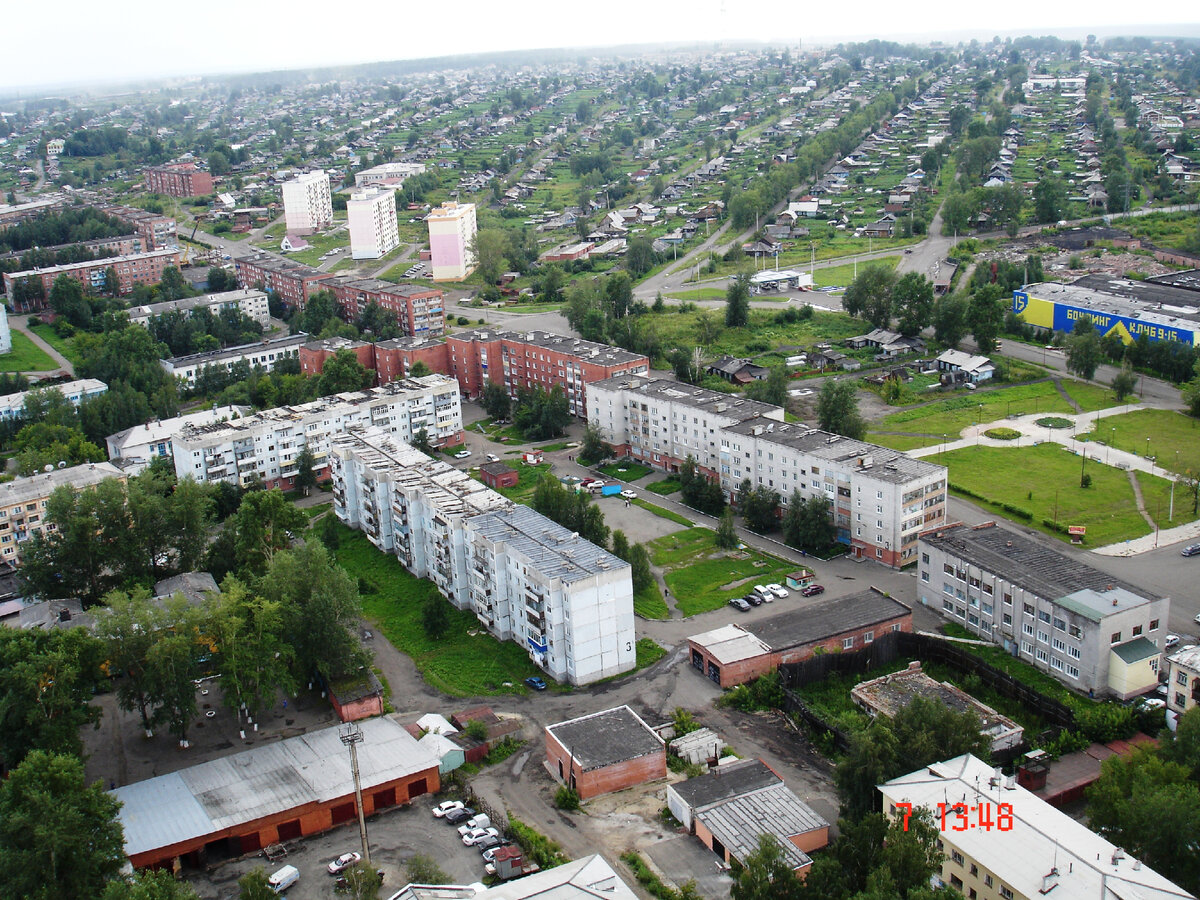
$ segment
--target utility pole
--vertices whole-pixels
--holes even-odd
[[[355,723],[348,723],[339,735],[341,742],[349,748],[352,772],[355,789],[355,801],[359,827],[363,859],[369,867],[370,861],[368,839],[364,816],[361,787],[360,773],[357,755],[357,744],[364,739],[360,727]]]

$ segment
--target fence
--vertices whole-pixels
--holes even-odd
[[[797,714],[818,733],[832,734],[838,747],[844,750],[848,743],[845,733],[821,719],[793,692],[804,685],[822,681],[832,675],[863,675],[903,657],[941,663],[963,673],[976,675],[988,686],[1007,698],[1015,700],[1038,715],[1045,721],[1064,729],[1076,728],[1074,712],[1064,704],[1037,691],[976,655],[949,642],[925,635],[903,632],[889,632],[864,649],[855,652],[820,654],[801,662],[781,665],[780,671],[787,704],[787,712]]]

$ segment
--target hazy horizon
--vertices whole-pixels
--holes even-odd
[[[839,6],[821,10],[782,9],[762,17],[738,13],[731,0],[697,0],[654,7],[617,0],[585,21],[563,19],[561,6],[544,0],[526,0],[505,17],[489,16],[480,0],[463,0],[449,29],[440,20],[447,7],[401,8],[375,0],[355,4],[350,21],[322,12],[323,6],[309,2],[292,3],[282,15],[261,5],[215,0],[194,15],[178,5],[167,9],[146,0],[123,0],[102,6],[75,0],[64,0],[54,8],[57,24],[50,40],[15,40],[0,60],[0,94],[13,98],[31,92],[118,85],[156,80],[298,70],[509,51],[596,50],[618,47],[719,42],[809,47],[876,38],[901,42],[958,41],[1033,34],[1172,37],[1200,36],[1200,24],[1170,22],[1180,14],[1175,9],[1140,11],[1135,24],[1127,7],[1105,9],[1076,1],[1050,6],[1015,0],[1001,10],[940,2],[921,8],[922,23],[937,23],[933,28],[915,26],[911,8],[881,0],[864,0],[854,8],[853,21],[847,21]]]

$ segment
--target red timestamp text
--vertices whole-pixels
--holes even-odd
[[[939,803],[937,807],[941,831],[995,830],[1004,831],[1012,831],[1014,818],[1012,804],[1002,803],[981,802],[977,804],[959,803],[955,804]],[[913,804],[908,802],[896,803],[896,808],[902,815],[903,830],[907,831],[913,811]]]

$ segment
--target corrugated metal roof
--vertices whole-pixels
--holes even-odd
[[[784,784],[779,783],[731,799],[696,812],[697,821],[702,821],[735,858],[742,862],[757,849],[759,837],[763,834],[772,834],[778,839],[785,858],[793,869],[809,864],[812,860],[787,839],[791,837],[827,827],[829,823],[805,804]]]
[[[354,793],[347,751],[335,726],[203,763],[187,769],[117,789],[111,793],[124,804],[119,815],[126,834],[125,851],[130,856],[199,837],[312,802],[325,802]],[[360,723],[364,739],[357,747],[363,790],[424,770],[438,767],[438,760],[392,719],[372,719]]]

